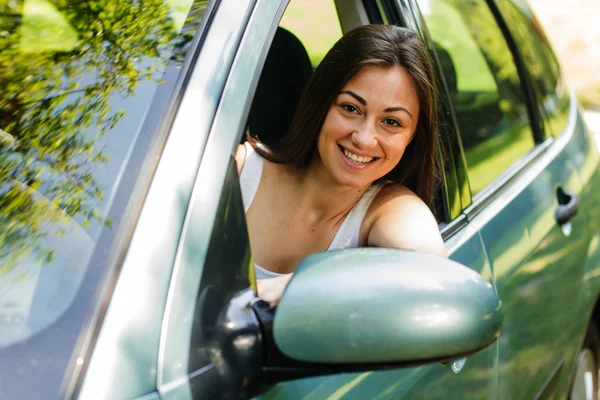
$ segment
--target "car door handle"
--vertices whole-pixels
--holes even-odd
[[[578,210],[579,206],[579,200],[576,194],[570,191],[564,190],[560,187],[557,190],[558,205],[555,210],[555,218],[559,225],[564,225],[575,216]]]

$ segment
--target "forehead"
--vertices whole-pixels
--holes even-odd
[[[374,105],[382,103],[385,107],[394,106],[411,106],[414,110],[418,109],[419,100],[414,83],[406,69],[400,66],[389,67],[369,66],[362,69],[347,82],[340,91],[351,90],[365,99],[368,105]]]

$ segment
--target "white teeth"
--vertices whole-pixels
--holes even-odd
[[[374,158],[375,157],[360,157],[352,153],[345,149],[343,150],[344,154],[347,158],[356,163],[367,163],[371,162]]]

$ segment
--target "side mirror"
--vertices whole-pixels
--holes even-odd
[[[429,254],[391,249],[363,248],[321,253],[309,256],[299,265],[282,298],[275,314],[272,329],[275,346],[271,345],[286,358],[285,368],[301,372],[303,366],[310,366],[309,375],[343,372],[368,370],[449,361],[470,355],[492,344],[500,335],[503,319],[501,304],[494,287],[474,271],[456,262]],[[277,357],[268,357],[270,371],[277,370]],[[265,339],[271,341],[270,332],[266,332]]]

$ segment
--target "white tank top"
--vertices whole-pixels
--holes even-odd
[[[357,248],[359,244],[359,235],[363,220],[368,209],[371,203],[378,193],[388,182],[380,182],[371,185],[347,215],[338,230],[327,251],[351,248]],[[254,150],[254,148],[247,142],[245,142],[246,153],[245,162],[240,177],[240,184],[245,212],[248,211],[256,194],[261,178],[264,161]],[[254,264],[255,268],[255,275],[256,279],[274,278],[285,274],[273,272]]]

